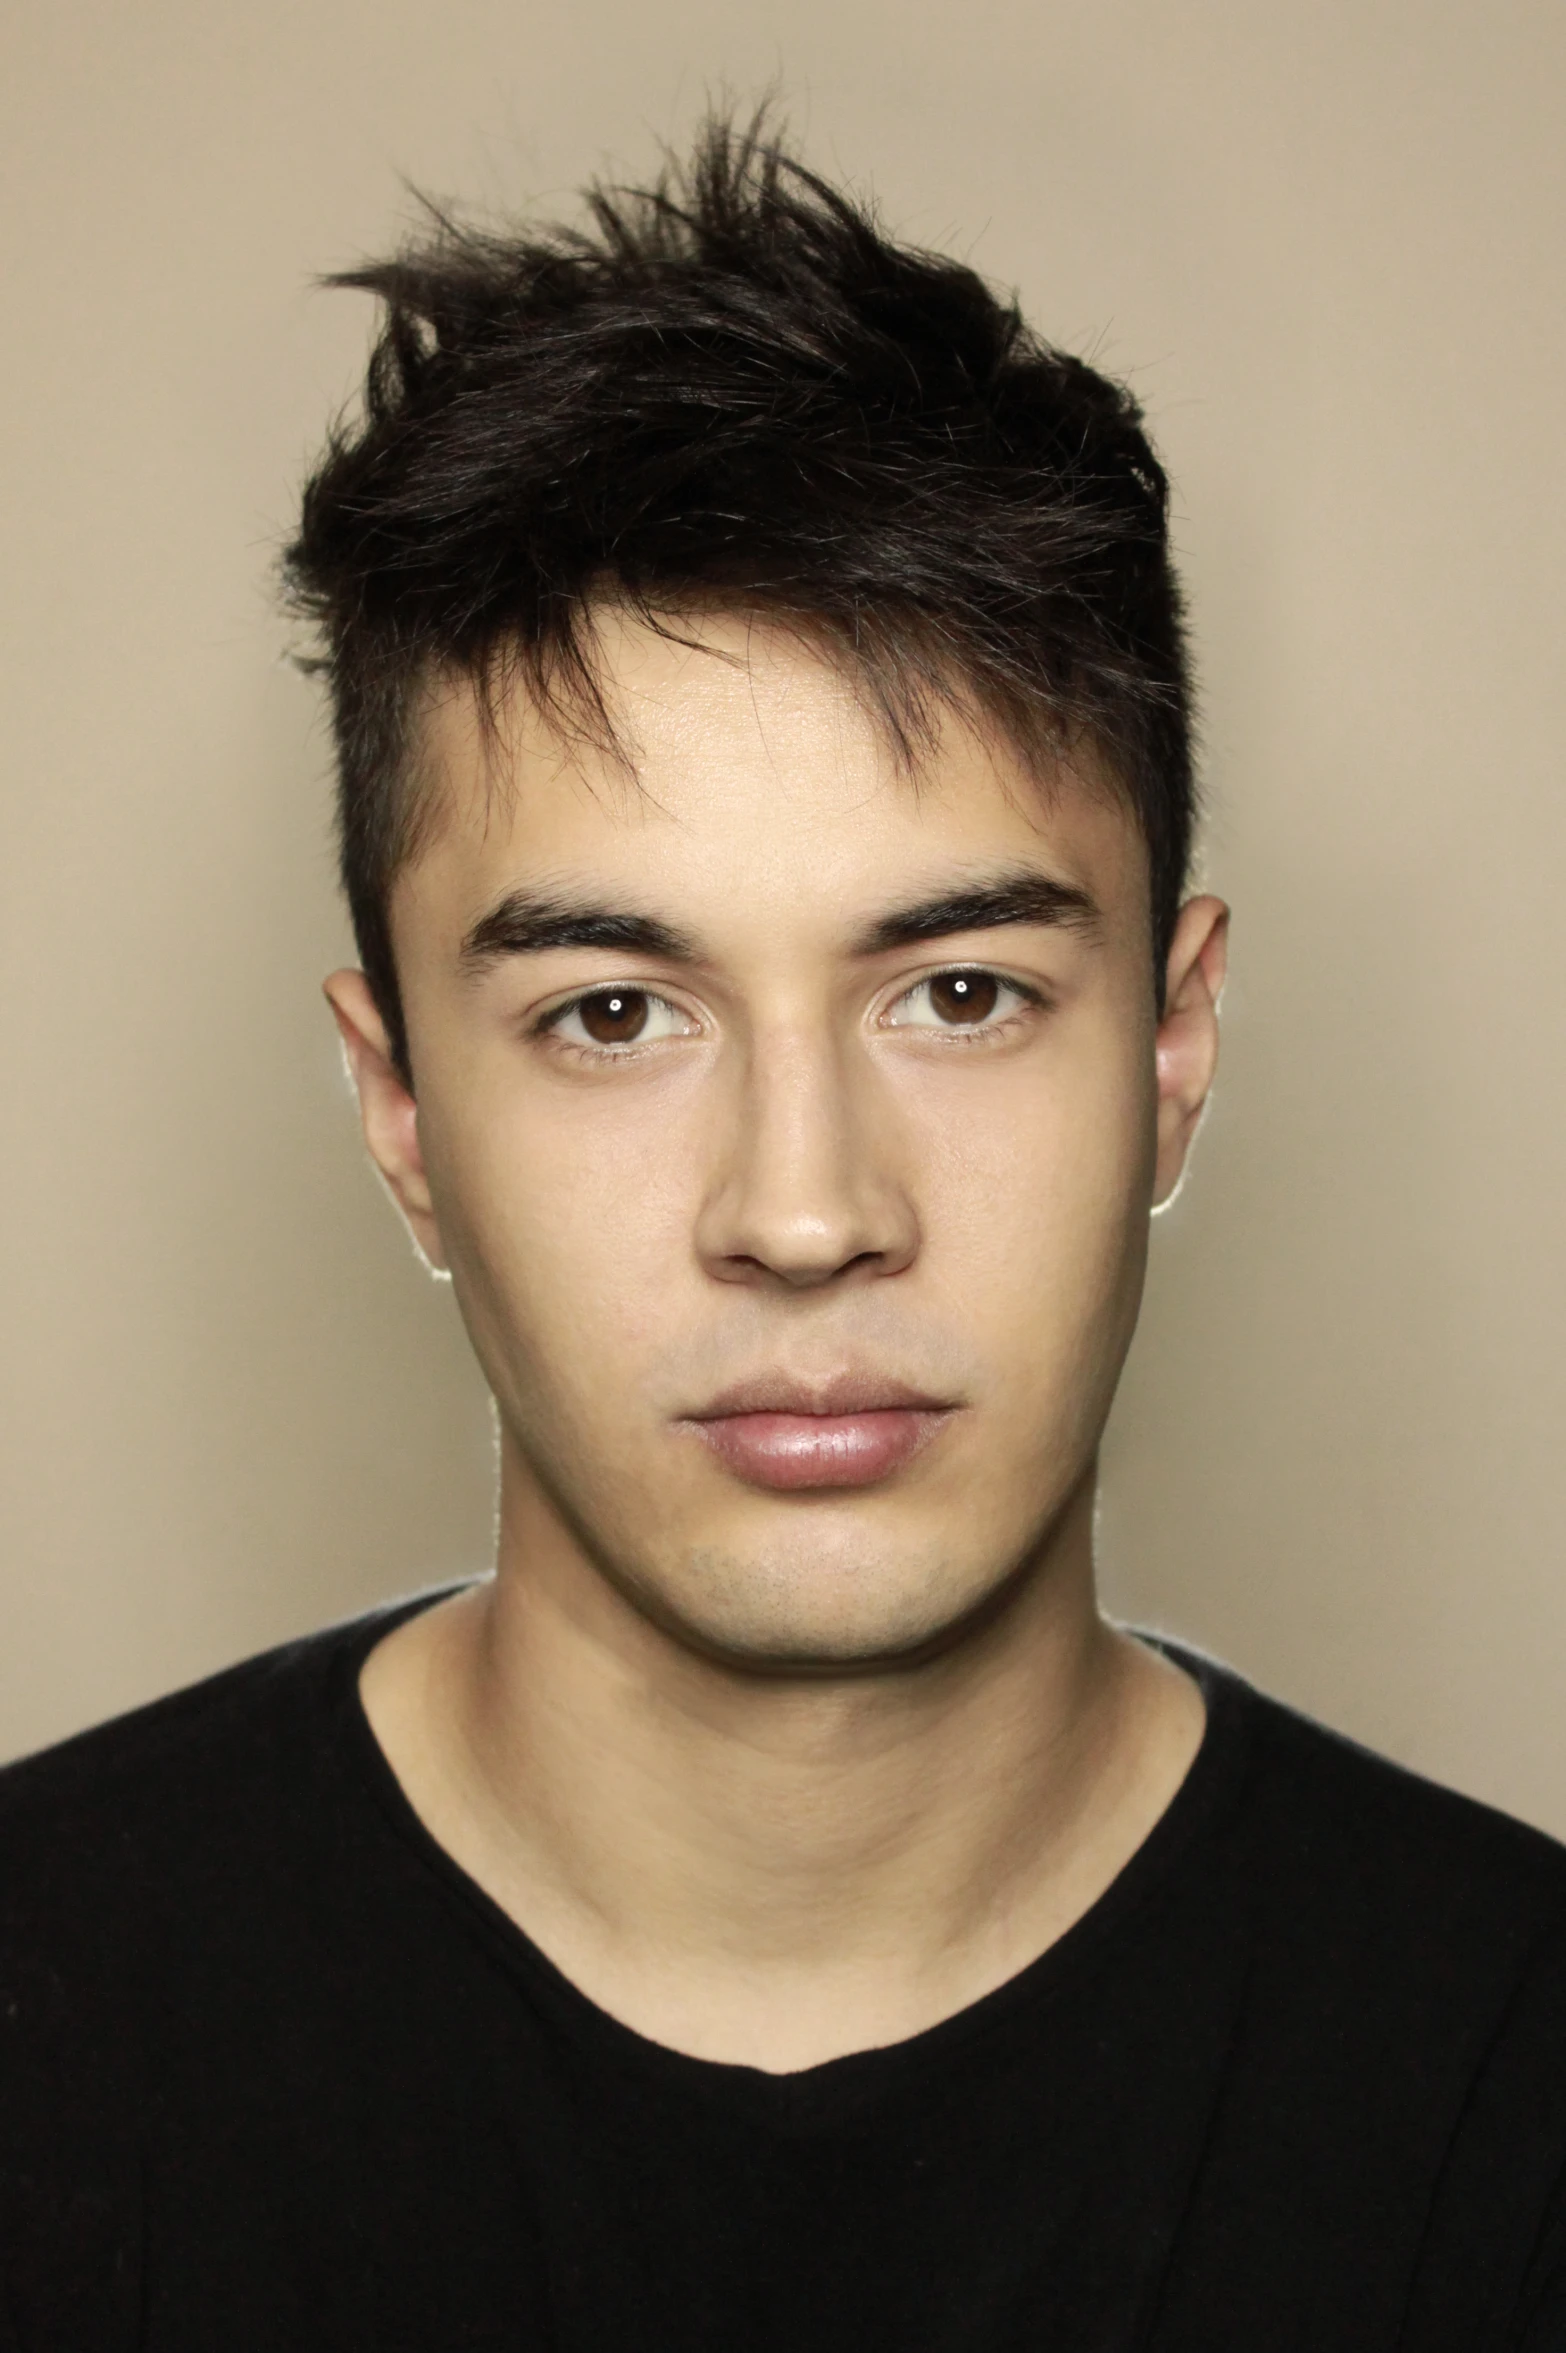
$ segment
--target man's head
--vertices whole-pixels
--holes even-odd
[[[336,435],[304,496],[301,528],[285,562],[290,597],[319,629],[338,743],[341,868],[363,963],[400,1054],[402,1013],[387,920],[391,890],[433,806],[421,754],[420,695],[442,675],[523,686],[573,727],[604,733],[587,612],[606,593],[657,617],[712,603],[806,627],[847,667],[906,765],[928,744],[937,712],[954,693],[983,709],[1027,763],[1044,767],[1086,734],[1142,831],[1148,857],[1152,966],[1160,972],[1188,864],[1193,818],[1188,679],[1167,532],[1165,478],[1126,390],[1041,340],[967,267],[887,240],[870,216],[768,144],[715,124],[688,168],[647,193],[593,192],[594,233],[484,234],[441,221],[428,241],[334,281],[375,292],[386,307],[359,421]]]
[[[714,133],[685,188],[598,208],[599,240],[498,241],[444,233],[433,250],[357,275],[391,304],[361,432],[337,442],[309,490],[292,579],[325,630],[339,725],[345,873],[366,969],[332,984],[376,1155],[431,1259],[448,1266],[500,1408],[511,1505],[682,1640],[739,1661],[831,1666],[918,1654],[983,1612],[1081,1495],[1138,1308],[1149,1206],[1174,1186],[1210,1079],[1223,911],[1179,902],[1192,819],[1185,686],[1160,476],[1127,396],[1034,340],[968,271],[886,244],[867,220],[768,151]]]

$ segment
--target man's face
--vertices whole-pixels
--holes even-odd
[[[895,1658],[939,1642],[1034,1557],[1087,1475],[1136,1315],[1154,1187],[1172,1182],[1185,1134],[1160,1142],[1144,849],[1115,799],[1064,772],[1048,791],[958,723],[910,780],[836,668],[788,634],[713,618],[693,651],[610,612],[602,621],[603,682],[636,776],[518,711],[487,741],[465,689],[437,703],[426,724],[439,822],[394,892],[392,921],[417,1093],[395,1182],[429,1255],[447,1265],[502,1418],[507,1521],[569,1551],[682,1640],[736,1660],[824,1665]]]

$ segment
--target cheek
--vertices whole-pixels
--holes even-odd
[[[987,1313],[1013,1349],[1035,1362],[1069,1352],[1086,1326],[1119,1324],[1128,1292],[1133,1306],[1139,1291],[1154,1168],[1156,1103],[1150,1071],[1123,1038],[1095,1042],[1098,1049],[1056,1059],[1018,1086],[1008,1072],[995,1087],[972,1086],[961,1119],[931,1121],[921,1141],[927,1172],[924,1222],[930,1271],[970,1314]]]
[[[588,1391],[614,1388],[667,1327],[671,1286],[690,1262],[692,1158],[674,1118],[647,1104],[629,1125],[606,1087],[596,1104],[584,1092],[562,1106],[551,1089],[475,1116],[469,1095],[446,1121],[436,1116],[426,1162],[459,1301],[484,1367],[498,1390],[566,1385]]]

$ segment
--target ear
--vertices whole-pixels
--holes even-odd
[[[1157,1157],[1153,1207],[1166,1207],[1178,1189],[1212,1084],[1218,1052],[1218,1003],[1226,971],[1229,909],[1216,897],[1200,895],[1182,908],[1171,943],[1166,971],[1165,1007],[1156,1038],[1157,1108]]]
[[[347,968],[330,974],[323,987],[338,1027],[358,1097],[363,1131],[368,1150],[407,1222],[418,1249],[432,1269],[445,1272],[447,1263],[435,1217],[420,1145],[416,1102],[393,1063],[387,1032],[363,972]]]

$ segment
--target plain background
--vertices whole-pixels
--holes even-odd
[[[309,281],[384,244],[410,217],[403,175],[442,195],[558,211],[594,170],[645,171],[713,89],[780,85],[809,157],[877,194],[892,224],[1015,285],[1043,330],[1132,379],[1173,471],[1207,707],[1208,877],[1237,907],[1225,1069],[1192,1184],[1158,1230],[1148,1310],[1109,1445],[1103,1552],[1112,1603],[1211,1645],[1268,1687],[1424,1769],[1566,1833],[1563,971],[1563,215],[1566,18],[1546,0],[1139,0],[795,0],[503,5],[500,0],[34,1],[6,30],[3,434],[3,1245],[0,1751],[16,1752],[383,1596],[484,1564],[490,1543],[490,1430],[449,1295],[423,1278],[364,1164],[317,981],[347,946],[331,883],[324,733],[270,606],[269,568],[307,459],[363,360],[368,306]]]

